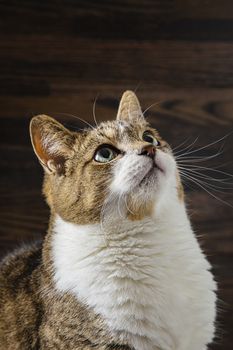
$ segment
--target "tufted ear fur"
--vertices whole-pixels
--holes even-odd
[[[65,170],[65,162],[68,157],[72,154],[72,147],[74,143],[75,137],[73,133],[68,130],[62,125],[58,122],[52,118],[46,115],[40,115],[33,117],[30,123],[30,134],[33,147],[36,154],[41,164],[47,173],[56,173],[60,175],[64,174]]]
[[[119,106],[117,116],[117,120],[124,120],[130,122],[135,122],[139,120],[143,120],[144,118],[138,99],[134,92],[128,90],[123,93]]]

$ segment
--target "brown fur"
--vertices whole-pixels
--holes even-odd
[[[51,279],[52,267],[49,254],[50,248],[50,236],[48,235],[43,248],[43,252],[44,256],[42,258],[42,246],[39,244],[19,250],[6,258],[3,262],[1,268],[0,287],[0,350],[21,350],[38,349],[45,350],[49,349],[84,350],[89,350],[94,348],[102,350],[113,349],[118,339],[112,338],[103,320],[84,305],[78,302],[73,296],[66,294],[60,295],[56,293]],[[125,346],[120,346],[118,341],[118,349],[131,349]]]
[[[146,145],[142,138],[142,133],[146,130],[150,130],[161,142],[161,148],[168,149],[168,145],[162,140],[157,131],[151,128],[143,118],[125,127],[123,133],[118,130],[119,120],[126,120],[128,114],[130,93],[128,93],[126,103],[121,103],[118,115],[118,121],[106,122],[101,124],[95,129],[85,130],[81,132],[70,132],[53,119],[47,116],[34,117],[31,123],[31,136],[34,149],[45,171],[43,191],[51,210],[51,217],[49,230],[44,242],[17,250],[2,261],[0,268],[0,350],[56,349],[77,350],[88,350],[92,349],[105,350],[110,349],[131,350],[126,344],[121,344],[117,338],[112,336],[103,319],[68,293],[60,294],[56,291],[53,281],[53,263],[51,255],[51,240],[53,232],[53,219],[55,212],[67,221],[80,224],[88,224],[100,222],[102,205],[107,195],[107,185],[111,179],[111,171],[116,159],[108,163],[97,163],[93,159],[96,148],[102,144],[110,144],[120,149],[124,143],[129,143],[134,149],[140,149]],[[142,206],[128,197],[128,218],[132,220],[140,220],[146,216],[150,216],[153,208],[152,202]],[[178,192],[181,199],[183,189],[178,175]],[[138,102],[132,105],[136,109]]]
[[[102,144],[109,144],[118,147],[119,141],[124,142],[124,138],[127,138],[127,142],[136,149],[141,149],[145,146],[145,142],[141,138],[142,134],[145,130],[149,130],[160,140],[162,149],[168,147],[166,142],[162,140],[157,131],[149,127],[145,120],[137,125],[132,125],[126,129],[124,135],[120,135],[115,121],[102,123],[97,129],[82,133],[74,133],[71,135],[73,144],[72,149],[68,151],[63,176],[51,175],[46,173],[44,182],[43,191],[52,210],[62,216],[65,220],[80,224],[85,224],[96,223],[100,221],[101,209],[104,200],[107,194],[107,185],[110,181],[112,177],[111,172],[115,160],[105,164],[93,162],[93,156],[97,147]],[[139,220],[146,216],[151,214],[153,208],[151,202],[146,205],[142,205],[135,203],[129,198],[129,208],[128,217],[133,220]],[[44,117],[39,116],[36,118],[44,120]],[[62,148],[63,158],[66,154]]]

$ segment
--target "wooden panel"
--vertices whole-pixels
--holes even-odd
[[[84,124],[76,116],[94,124],[92,106],[97,95],[96,114],[98,121],[115,118],[120,96],[125,89],[136,89],[144,110],[150,107],[146,114],[151,123],[160,130],[162,135],[175,147],[188,138],[190,143],[200,136],[193,147],[196,149],[221,138],[233,130],[233,2],[229,0],[216,1],[182,0],[132,0],[120,1],[69,0],[65,2],[54,0],[43,2],[38,0],[0,1],[0,152],[0,256],[21,243],[40,238],[46,233],[49,214],[48,208],[41,194],[42,171],[31,148],[28,132],[29,118],[38,113],[46,113],[58,118],[69,128],[82,128]],[[232,350],[233,306],[233,240],[232,236],[233,218],[233,208],[222,201],[233,205],[232,190],[217,194],[221,200],[216,199],[199,187],[187,187],[187,200],[195,231],[214,268],[214,272],[219,285],[219,309],[220,335],[211,349]],[[223,166],[219,169],[233,174],[233,134],[226,138],[223,153],[203,166]],[[218,152],[221,142],[200,151],[200,155],[207,156]]]
[[[99,90],[102,85],[107,92],[107,86],[119,85],[135,89],[138,83],[152,85],[153,91],[164,89],[176,89],[233,88],[233,63],[232,59],[233,43],[201,43],[173,41],[140,42],[123,40],[119,41],[84,40],[78,38],[60,37],[56,40],[52,37],[37,36],[26,39],[22,36],[15,36],[13,41],[12,37],[0,38],[0,50],[2,54],[0,58],[1,95],[26,95],[33,96],[38,95],[47,96],[51,94],[65,94],[76,93],[84,89]]]

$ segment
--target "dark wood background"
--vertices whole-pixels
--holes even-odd
[[[62,113],[73,114],[93,123],[92,106],[97,94],[96,115],[98,120],[114,119],[120,96],[125,89],[136,89],[144,109],[157,102],[147,113],[149,120],[174,147],[189,137],[189,143],[199,136],[194,149],[215,141],[233,130],[233,1],[229,0],[154,0],[97,1],[93,0],[63,0],[42,1],[38,0],[4,1],[0,0],[0,206],[0,256],[23,242],[28,242],[45,234],[49,215],[48,209],[41,195],[42,171],[31,148],[28,132],[29,118],[38,113],[46,113],[58,118],[68,126],[81,128],[82,124],[75,118],[69,117]],[[219,285],[219,329],[216,344],[210,348],[229,350],[233,348],[233,276],[233,241],[232,237],[233,209],[212,197],[202,189],[187,187],[187,198],[195,230],[214,267],[214,272]],[[222,170],[233,174],[232,154],[233,150],[233,134],[226,138],[223,153],[207,166],[222,165]],[[216,193],[219,197],[233,205],[232,189],[224,193]],[[204,156],[214,154],[220,148],[221,142],[205,149]]]

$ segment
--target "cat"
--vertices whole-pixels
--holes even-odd
[[[0,268],[0,349],[9,350],[35,349],[98,350],[117,349],[128,350],[205,350],[214,337],[216,310],[216,285],[209,264],[194,235],[186,209],[184,192],[175,159],[168,143],[162,139],[157,130],[153,129],[144,118],[138,99],[132,91],[126,91],[121,98],[116,120],[103,122],[95,127],[76,132],[70,131],[54,119],[45,115],[36,116],[30,122],[30,132],[33,148],[45,172],[43,191],[51,211],[50,224],[44,241],[20,248],[4,258]]]

